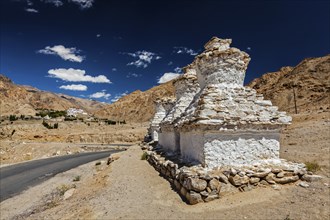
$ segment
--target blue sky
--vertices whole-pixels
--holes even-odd
[[[330,53],[330,1],[313,0],[309,1],[272,0],[266,1],[251,0],[241,1],[204,0],[200,1],[176,0],[159,1],[137,0],[1,0],[1,52],[0,73],[10,77],[15,83],[29,85],[45,90],[79,97],[92,98],[99,101],[112,102],[122,95],[137,90],[146,90],[158,84],[163,74],[179,72],[180,68],[192,62],[195,55],[203,50],[203,45],[213,36],[233,39],[232,45],[249,53],[252,59],[248,68],[245,81],[247,83],[267,72],[275,71],[284,66],[295,66],[304,58],[323,56]]]

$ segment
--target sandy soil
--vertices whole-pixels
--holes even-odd
[[[147,125],[143,124],[108,125],[90,122],[90,125],[79,121],[75,122],[59,122],[59,129],[48,129],[43,126],[40,121],[25,121],[19,120],[12,123],[7,122],[0,125],[0,164],[10,164],[35,159],[45,158],[53,156],[63,155],[87,151],[93,151],[99,149],[106,148],[110,144],[131,144],[140,142],[146,133]],[[15,130],[14,135],[10,134]]]
[[[309,183],[308,189],[293,184],[280,186],[277,190],[269,186],[264,188],[260,187],[247,192],[240,192],[223,196],[219,199],[211,202],[192,206],[185,203],[165,179],[159,176],[157,172],[145,161],[141,159],[142,151],[136,144],[127,151],[119,153],[120,157],[109,166],[105,165],[95,166],[95,162],[84,165],[61,174],[37,186],[27,190],[20,195],[6,200],[1,203],[1,219],[330,219],[330,188],[329,163],[330,159],[329,146],[329,112],[320,112],[313,115],[300,115],[294,116],[294,123],[284,131],[282,140],[281,157],[300,162],[313,161],[321,165],[321,169],[315,173],[325,175],[320,182]],[[63,196],[53,196],[63,184],[70,188],[72,183],[76,185],[76,190],[68,200],[62,201]],[[76,175],[81,175],[81,180],[77,182],[71,182]]]

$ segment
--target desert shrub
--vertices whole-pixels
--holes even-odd
[[[10,115],[9,118],[10,121],[14,121],[18,120],[18,116],[17,118],[16,115]]]
[[[307,171],[315,172],[321,169],[321,166],[315,161],[311,162],[307,162],[305,163]]]
[[[95,166],[97,166],[101,165],[101,162],[99,161],[95,163]]]
[[[143,154],[141,156],[141,160],[146,160],[148,156],[147,152],[143,152]]]
[[[58,123],[55,123],[53,128],[56,129],[58,129]]]
[[[58,188],[57,186],[57,190],[61,196],[63,196],[67,190],[68,191],[71,187],[69,185],[64,184],[60,185]]]
[[[45,120],[44,122],[43,120],[42,125],[48,129],[53,129],[53,126],[49,125]]]
[[[74,177],[73,181],[75,182],[80,181],[81,177],[82,176],[78,175]]]

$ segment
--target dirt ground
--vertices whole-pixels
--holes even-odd
[[[171,187],[168,181],[159,176],[157,172],[144,160],[140,159],[143,152],[138,145],[134,145],[124,152],[118,154],[120,158],[108,166],[104,163],[98,166],[93,162],[57,175],[41,184],[25,191],[21,194],[0,203],[1,219],[284,219],[330,219],[330,151],[329,147],[330,131],[329,112],[319,112],[314,114],[294,116],[294,122],[283,131],[281,142],[281,157],[290,160],[298,162],[314,162],[322,167],[315,173],[325,176],[321,181],[310,183],[308,188],[304,188],[296,184],[281,185],[279,189],[275,189],[270,186],[257,188],[247,192],[239,192],[222,196],[219,200],[191,206],[185,203],[181,198]],[[74,187],[75,183],[75,190],[72,196],[65,201],[60,193]],[[76,176],[80,176],[80,180],[75,182],[73,180]]]

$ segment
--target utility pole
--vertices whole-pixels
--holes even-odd
[[[298,114],[296,100],[295,86],[294,84],[292,88],[293,88],[294,105],[295,107],[295,114]]]

